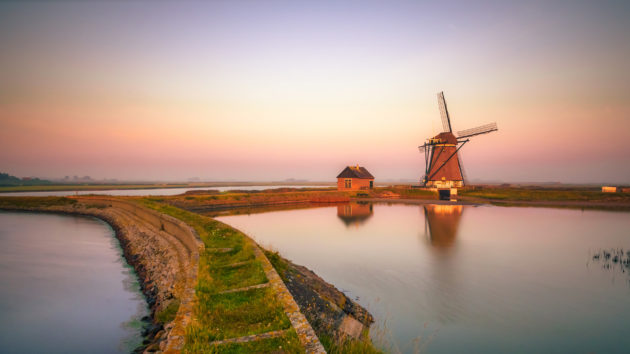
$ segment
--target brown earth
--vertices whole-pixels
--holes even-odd
[[[319,190],[306,190],[306,191],[284,188],[280,189],[257,191],[231,191],[228,193],[218,195],[212,191],[211,194],[201,195],[197,193],[163,197],[154,197],[150,199],[169,204],[189,211],[202,213],[207,212],[225,210],[232,210],[238,208],[244,208],[274,206],[348,202],[354,193],[334,191],[334,190],[323,191]]]

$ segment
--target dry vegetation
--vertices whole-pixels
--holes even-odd
[[[319,203],[326,203],[347,202],[357,192],[341,192],[334,190],[319,189],[315,190],[311,189],[272,189],[263,191],[232,191],[220,193],[214,192],[206,192],[209,194],[200,194],[198,192],[174,196],[149,198],[149,199],[169,204],[173,206],[191,211],[208,211],[226,209],[231,209],[241,207],[266,206],[288,204]]]

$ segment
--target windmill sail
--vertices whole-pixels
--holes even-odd
[[[419,147],[420,152],[424,154],[425,162],[425,173],[421,180],[422,186],[441,189],[463,187],[466,178],[463,164],[460,158],[459,153],[463,146],[470,141],[469,137],[492,132],[498,130],[496,122],[458,132],[458,137],[453,133],[448,110],[445,100],[443,91],[437,94],[439,108],[443,126],[443,131],[435,136],[426,140],[424,144]]]
[[[443,132],[452,132],[452,130],[449,116],[448,111],[443,92],[441,92],[437,94],[440,113],[442,121],[443,127]]]
[[[474,136],[489,133],[495,131],[499,130],[498,129],[496,122],[493,122],[488,124],[473,128],[464,130],[458,132],[458,139],[460,139]]]

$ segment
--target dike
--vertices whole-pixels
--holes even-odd
[[[183,346],[186,326],[191,321],[194,302],[194,290],[197,280],[199,253],[205,247],[193,229],[182,221],[135,204],[131,201],[107,197],[74,197],[63,199],[72,201],[58,204],[38,205],[37,200],[22,199],[4,198],[0,204],[0,209],[22,211],[47,212],[97,217],[106,222],[113,228],[122,248],[125,259],[135,269],[144,295],[151,311],[150,325],[143,333],[145,339],[142,346],[134,352],[159,352],[170,353],[177,352]]]

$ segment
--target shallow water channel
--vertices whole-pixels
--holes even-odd
[[[147,305],[141,293],[135,273],[122,256],[122,251],[111,227],[98,219],[85,217],[36,213],[0,212],[0,340],[2,353],[106,353],[129,352],[141,343],[142,317],[148,315]]]
[[[592,258],[600,250],[619,249],[630,251],[630,213],[557,209],[480,206],[375,204],[346,204],[337,206],[220,217],[218,219],[246,232],[262,245],[276,250],[298,264],[305,265],[369,309],[376,319],[371,331],[374,341],[380,346],[394,352],[452,353],[561,352],[627,353],[630,346],[630,278],[626,268],[616,263],[605,264]]]
[[[227,186],[211,187],[213,186],[197,187],[169,188],[129,189],[93,190],[83,190],[75,191],[71,190],[57,191],[37,191],[15,192],[4,192],[0,193],[0,197],[5,196],[36,196],[40,197],[49,196],[61,196],[84,195],[96,194],[99,195],[124,196],[166,196],[183,194],[189,191],[202,190],[216,190],[222,192],[236,190],[261,190],[281,188],[327,188],[331,186],[311,185],[264,185],[260,186],[253,185],[249,186]]]

